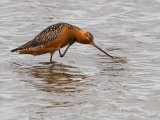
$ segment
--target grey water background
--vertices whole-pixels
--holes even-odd
[[[160,0],[84,0],[79,1],[73,0],[5,0],[0,2],[0,105],[0,119],[4,120],[77,120],[160,120]],[[117,60],[111,59],[96,49],[91,46],[87,45],[76,44],[71,47],[64,58],[60,58],[57,52],[53,57],[55,64],[49,64],[49,54],[34,57],[30,55],[20,55],[15,53],[11,53],[10,50],[23,44],[35,37],[38,33],[48,26],[59,22],[65,22],[73,24],[91,32],[94,36],[95,42],[110,54],[121,58]]]

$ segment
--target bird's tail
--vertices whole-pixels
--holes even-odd
[[[15,52],[19,50],[21,50],[21,48],[16,48],[12,50],[11,51],[11,52]]]
[[[12,50],[10,51],[12,52],[16,52],[17,51],[18,53],[18,50],[21,50],[29,48],[34,47],[35,43],[33,45],[33,40],[30,41],[26,43],[27,44],[22,45],[19,47]]]

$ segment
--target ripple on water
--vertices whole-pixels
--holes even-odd
[[[17,119],[43,119],[70,120],[74,119],[79,120],[107,120],[105,119],[114,120],[159,120],[159,114],[160,110],[159,106],[160,76],[159,44],[160,32],[159,26],[160,4],[159,0],[136,0],[132,1],[126,0],[98,0],[87,1],[85,0],[78,1],[72,0],[23,0],[0,0],[0,59],[0,98],[1,102],[0,113],[1,119],[6,120]],[[10,50],[30,40],[41,31],[48,26],[58,22],[66,22],[77,25],[93,34],[96,42],[105,50],[110,54],[114,56],[114,61],[96,49],[80,44],[76,44],[72,46],[64,58],[60,58],[56,53],[54,56],[55,63],[45,62],[41,62],[49,60],[49,55],[34,57],[26,55],[19,55],[15,53],[9,53]]]

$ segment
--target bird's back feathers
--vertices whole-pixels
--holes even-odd
[[[53,25],[52,25],[48,27],[38,34],[34,39],[19,47],[15,49],[11,50],[11,52],[15,52],[16,51],[25,49],[36,48],[41,47],[48,42],[56,39],[60,36],[61,30],[62,32],[63,27],[67,27],[69,30],[78,29],[79,29],[79,28],[70,24],[66,23],[58,23]]]

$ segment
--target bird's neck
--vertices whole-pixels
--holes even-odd
[[[86,32],[82,30],[77,30],[75,33],[76,42],[83,44],[87,44],[85,38],[85,34]]]

